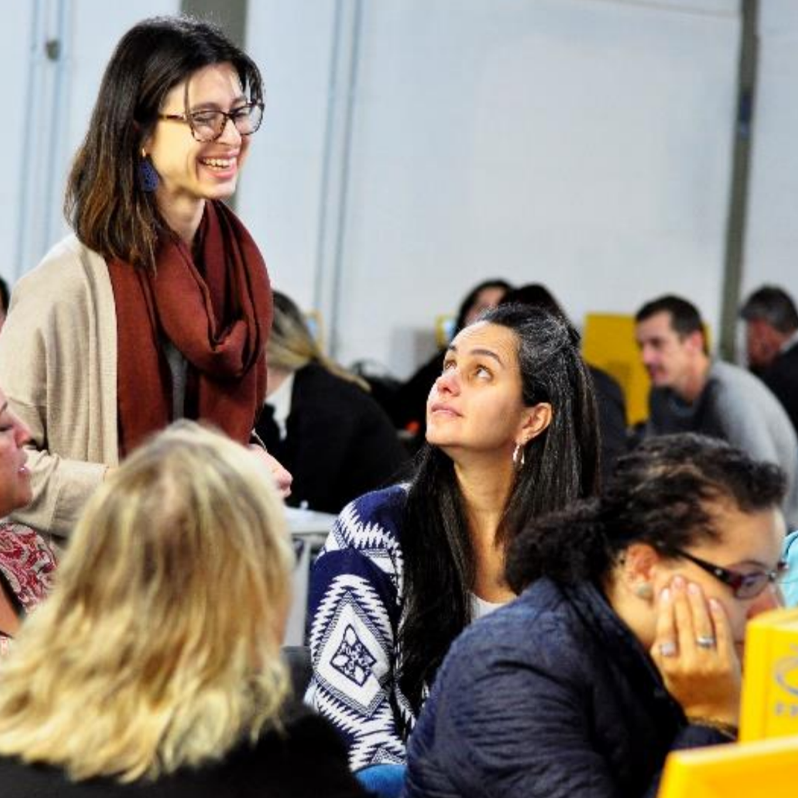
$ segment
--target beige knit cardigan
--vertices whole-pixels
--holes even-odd
[[[117,402],[117,345],[115,303],[105,260],[84,246],[72,235],[55,246],[37,267],[15,284],[8,317],[0,335],[0,384],[12,409],[32,430],[28,464],[32,474],[33,502],[12,518],[57,537],[68,537],[86,500],[103,479],[106,467],[118,465]]]

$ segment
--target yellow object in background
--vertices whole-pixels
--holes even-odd
[[[738,795],[747,798],[794,798],[798,793],[798,736],[778,739],[714,746],[675,752],[668,757],[657,798],[733,798]]]
[[[440,314],[435,317],[435,339],[437,347],[440,349],[447,347],[453,337],[456,318],[450,314]]]
[[[798,735],[798,609],[779,609],[759,615],[748,623],[746,630],[746,641],[740,727],[740,741],[748,741],[790,735]],[[796,781],[794,794],[798,795],[798,781]],[[795,761],[798,765],[798,751]]]
[[[648,419],[648,397],[650,382],[646,371],[641,362],[640,354],[635,339],[635,322],[633,315],[590,313],[585,316],[582,340],[582,355],[587,362],[606,371],[620,383],[625,395],[627,411],[627,424],[632,425]]]

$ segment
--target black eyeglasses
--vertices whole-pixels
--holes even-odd
[[[223,133],[228,121],[232,122],[238,132],[243,136],[251,135],[259,129],[262,121],[264,107],[262,102],[252,102],[228,112],[216,109],[205,109],[183,114],[159,114],[158,119],[187,123],[195,140],[205,143],[217,140]]]
[[[779,561],[774,571],[763,571],[759,570],[746,573],[741,573],[718,566],[679,549],[672,549],[673,553],[692,562],[731,588],[735,597],[742,599],[750,599],[760,595],[769,584],[775,584],[784,576],[788,569],[788,563],[783,560]]]

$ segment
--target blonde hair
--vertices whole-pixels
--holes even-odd
[[[289,691],[287,672],[280,658],[280,634],[289,597],[293,555],[280,502],[267,470],[239,444],[185,420],[160,434],[136,452],[98,489],[83,513],[59,571],[53,595],[30,617],[0,675],[0,753],[64,768],[74,780],[110,775],[123,782],[150,778],[221,757],[245,737],[254,740],[267,722],[279,725],[279,710]]]
[[[269,366],[293,373],[314,361],[336,376],[356,384],[364,390],[370,393],[370,387],[366,381],[346,369],[324,354],[308,328],[302,312],[290,298],[278,291],[274,291],[273,323],[266,349],[267,362]]]

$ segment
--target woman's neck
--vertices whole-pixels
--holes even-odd
[[[205,205],[205,200],[187,197],[180,199],[173,199],[167,202],[159,198],[159,210],[170,228],[174,231],[185,244],[190,247],[193,242],[203,216]]]
[[[269,366],[267,364],[267,398],[277,391],[277,390],[293,372],[285,369]]]
[[[471,532],[493,540],[495,536],[515,482],[516,474],[510,457],[498,459],[494,456],[471,456],[467,458],[460,458],[456,454],[453,458],[455,475],[471,522],[475,525]]]
[[[473,591],[484,600],[497,603],[511,600],[514,595],[505,581],[505,550],[504,541],[499,540],[498,535],[515,479],[515,473],[509,458],[507,463],[472,462],[468,464],[455,464],[455,472],[463,500],[475,562]]]

